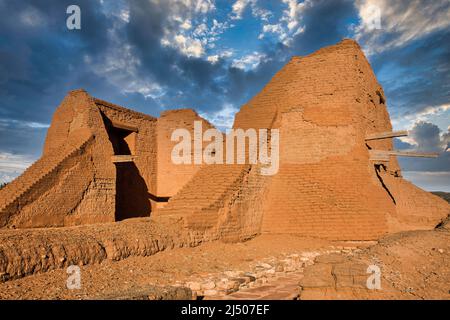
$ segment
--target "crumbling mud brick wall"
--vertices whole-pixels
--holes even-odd
[[[118,106],[96,98],[94,103],[98,106],[104,120],[110,143],[113,147],[114,156],[121,157],[125,157],[125,161],[114,162],[115,168],[116,180],[115,184],[116,196],[116,211],[115,213],[116,221],[136,217],[148,217],[156,208],[156,203],[153,197],[156,193],[157,187],[157,180],[156,176],[157,168],[157,119],[153,117]],[[127,156],[132,157],[126,160]]]
[[[15,180],[0,192],[0,227],[44,227],[103,222],[114,221],[114,200],[115,196],[114,187],[114,167],[108,156],[112,152],[101,115],[92,98],[85,91],[77,90],[70,93],[62,102],[56,111],[46,139],[42,157]]]
[[[159,207],[163,207],[166,203],[168,198],[176,194],[195,174],[200,169],[201,165],[194,163],[194,122],[197,121],[201,122],[203,132],[214,127],[209,122],[202,118],[192,109],[180,109],[178,110],[171,110],[162,112],[160,117],[157,122],[157,134],[158,150],[157,163],[158,167],[157,172],[157,195],[160,200]],[[189,131],[191,138],[191,164],[175,164],[172,160],[172,150],[180,141],[171,141],[172,133],[178,129],[185,129]],[[210,142],[202,143],[200,152],[203,154],[204,149]],[[202,141],[202,136],[199,140]]]
[[[369,159],[369,149],[392,150],[392,138],[367,142],[365,138],[370,134],[392,131],[384,93],[359,45],[351,40],[345,40],[337,45],[325,48],[307,57],[295,57],[281,70],[272,79],[259,94],[241,108],[235,119],[234,128],[251,129],[280,129],[280,169],[276,175],[263,177],[256,173],[256,166],[223,165],[202,167],[195,175],[169,202],[161,214],[184,216],[187,229],[191,230],[196,238],[239,241],[261,233],[292,233],[322,238],[344,240],[370,240],[379,238],[386,233],[413,229],[431,229],[442,221],[449,213],[449,205],[434,196],[404,181],[396,158],[392,156],[389,161],[379,164]],[[420,203],[415,210],[412,203]]]
[[[69,93],[55,112],[46,140],[42,157],[6,188],[2,189],[0,195],[0,227],[38,227],[67,226],[83,224],[111,222],[131,217],[150,216],[152,210],[149,194],[156,191],[156,119],[94,98],[82,90],[76,90]],[[115,156],[133,157],[119,162],[114,161]]]
[[[388,161],[377,162],[370,159],[369,150],[392,150],[392,139],[366,141],[367,135],[392,131],[384,93],[358,44],[350,40],[322,49],[306,57],[295,57],[236,115],[234,129],[280,129],[280,165],[278,173],[272,176],[260,176],[258,165],[174,165],[170,155],[176,142],[170,141],[173,129],[188,128],[193,139],[194,120],[202,121],[204,131],[212,126],[191,110],[166,111],[157,119],[90,97],[85,91],[74,91],[67,96],[56,112],[48,133],[43,156],[20,177],[0,191],[0,227],[43,227],[105,222],[150,215],[156,220],[179,219],[190,239],[198,242],[219,239],[230,241],[245,240],[261,233],[291,233],[337,240],[375,240],[387,233],[415,229],[432,229],[449,215],[449,204],[403,180],[396,158],[392,155]]]
[[[422,212],[422,220],[427,222],[415,226],[427,229],[437,224],[450,213],[448,205],[427,192],[397,192],[393,195],[369,158],[369,149],[392,150],[392,140],[388,139],[366,143],[365,138],[368,134],[392,131],[384,94],[358,44],[350,40],[345,40],[337,45],[325,48],[309,56],[302,58],[294,57],[253,100],[243,107],[236,117],[235,126],[251,127],[252,123],[261,128],[280,128],[280,171],[271,179],[262,224],[262,233],[295,233],[332,239],[365,240],[376,239],[386,233],[401,230],[411,228],[397,219],[406,211],[404,205],[417,196],[416,200],[429,208]],[[381,168],[389,176],[392,190],[406,185],[403,180],[395,156]]]

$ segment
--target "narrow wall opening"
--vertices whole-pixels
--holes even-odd
[[[105,123],[110,141],[114,152],[115,160],[112,160],[116,168],[116,191],[115,220],[119,221],[131,218],[142,217],[149,217],[151,213],[151,205],[149,195],[148,187],[135,162],[135,157],[139,156],[137,152],[136,143],[138,132],[137,128],[133,128],[131,125],[113,122],[104,115]]]

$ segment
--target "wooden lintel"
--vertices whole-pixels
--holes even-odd
[[[386,151],[382,150],[369,150],[369,159],[372,161],[389,162],[390,158],[390,154]]]
[[[128,155],[115,155],[111,157],[112,162],[115,163],[132,162],[135,160],[136,156]]]
[[[371,134],[367,135],[365,139],[367,141],[374,140],[385,139],[389,138],[407,136],[409,132],[405,131],[395,131],[393,132],[383,132]]]
[[[122,129],[135,132],[138,132],[138,128],[130,125],[115,121],[112,121],[112,126],[116,128]]]
[[[439,155],[439,153],[423,153],[411,152],[393,151],[389,151],[390,155],[406,157],[414,157],[433,158],[437,158]]]
[[[423,153],[411,152],[403,151],[391,150],[393,151],[385,150],[369,150],[370,160],[373,161],[389,161],[390,156],[412,157],[434,158],[437,158],[439,155],[439,153]]]

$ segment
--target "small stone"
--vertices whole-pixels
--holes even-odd
[[[226,281],[222,281],[224,280],[217,282],[216,287],[220,289],[227,290],[233,290],[239,288],[239,282],[226,279],[225,280]]]
[[[268,275],[274,275],[276,271],[274,270],[276,269],[270,269],[268,270],[267,270],[264,272]]]
[[[283,265],[280,264],[276,266],[275,271],[278,272],[283,272],[284,270],[284,269]]]
[[[201,290],[201,284],[197,282],[189,282],[185,285],[188,287],[193,291],[197,291]]]
[[[292,272],[296,271],[297,268],[293,265],[288,265],[284,267],[284,271],[287,272]]]
[[[214,282],[212,281],[208,281],[210,282],[203,283],[201,286],[202,289],[205,290],[210,290],[215,288],[216,286]]]
[[[211,289],[207,289],[209,290],[204,290],[203,293],[204,296],[214,296],[218,295],[219,292],[217,290]]]
[[[442,254],[445,252],[443,249],[438,249],[438,251],[441,255]]]
[[[225,271],[224,274],[228,277],[237,277],[239,276],[239,272],[237,271]]]

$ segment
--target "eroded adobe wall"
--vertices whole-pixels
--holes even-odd
[[[312,55],[302,58],[295,57],[279,72],[275,75],[271,82],[237,114],[234,127],[252,128],[280,128],[280,169],[278,174],[269,179],[268,196],[265,202],[262,232],[273,233],[296,233],[333,239],[358,240],[376,239],[388,232],[399,230],[400,221],[396,218],[399,212],[408,212],[405,204],[420,193],[411,190],[401,178],[401,172],[394,156],[382,169],[390,175],[389,183],[403,192],[390,190],[383,178],[369,159],[368,149],[392,150],[392,140],[388,139],[366,143],[365,135],[392,130],[383,90],[376,80],[370,66],[360,48],[354,41],[345,40],[337,45],[322,49]],[[427,229],[448,213],[448,207],[427,193],[423,191],[417,201],[431,209],[422,213],[422,227]],[[402,229],[409,229],[409,225],[404,225]]]
[[[95,99],[95,103],[99,108],[106,126],[106,130],[109,134],[109,144],[113,143],[113,131],[117,129],[128,131],[128,135],[125,139],[129,148],[128,152],[133,158],[133,162],[115,163],[114,165],[117,178],[116,185],[116,195],[121,198],[116,198],[120,203],[116,203],[116,220],[120,220],[133,217],[144,216],[150,216],[156,207],[155,203],[151,198],[156,194],[157,186],[157,138],[156,129],[157,119],[153,117],[118,106],[99,99]],[[113,150],[113,154],[120,155],[125,150]],[[112,162],[111,158],[106,161]],[[129,128],[127,130],[120,128]]]
[[[446,201],[437,196],[423,190],[408,181],[394,175],[382,168],[380,171],[380,176],[389,191],[396,202],[396,211],[394,216],[390,217],[390,227],[392,232],[396,232],[410,230],[432,230],[450,216],[450,207]]]
[[[395,213],[395,206],[375,176],[373,167],[368,160],[368,150],[364,139],[368,131],[382,132],[390,130],[388,125],[389,121],[385,107],[380,101],[369,101],[381,89],[376,82],[370,68],[357,44],[352,41],[344,41],[337,45],[323,49],[305,58],[294,58],[287,67],[292,68],[291,88],[284,99],[285,103],[279,110],[275,126],[280,127],[280,172],[272,179],[263,225],[263,232],[276,233],[296,233],[334,239],[376,239],[388,231],[386,215]],[[371,109],[372,115],[368,114],[367,109]]]
[[[203,132],[214,127],[209,122],[202,118],[194,111],[190,109],[181,109],[179,110],[172,110],[163,112],[157,122],[157,130],[158,152],[157,161],[158,165],[157,176],[157,193],[158,197],[170,197],[176,194],[197,172],[201,166],[200,164],[194,164],[194,121],[201,121]],[[172,160],[171,155],[174,147],[180,141],[171,141],[172,132],[177,129],[185,129],[189,131],[191,136],[191,150],[192,154],[191,158],[192,164],[175,164]],[[202,143],[200,152],[202,152],[209,142]]]
[[[2,227],[46,227],[114,221],[115,199],[115,191],[114,186],[115,176],[112,163],[104,161],[110,158],[112,150],[107,142],[107,138],[101,115],[92,98],[84,90],[77,90],[69,93],[55,112],[52,123],[48,132],[42,157],[15,180],[0,192],[0,218]]]

